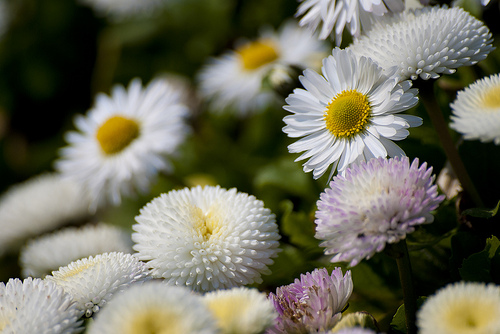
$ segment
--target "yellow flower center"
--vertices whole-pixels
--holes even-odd
[[[485,95],[483,101],[485,107],[490,108],[499,108],[500,106],[500,86],[496,86],[488,90]]]
[[[97,131],[96,137],[100,144],[103,151],[109,155],[117,153],[121,151],[130,144],[133,140],[139,136],[139,126],[136,121],[120,116],[113,116],[103,123]]]
[[[77,264],[76,266],[76,262],[74,266],[62,268],[58,271],[53,274],[54,279],[57,280],[62,281],[66,281],[72,277],[80,274],[86,270],[98,264],[92,261],[86,261],[84,262],[80,262],[78,266]]]
[[[209,301],[207,301],[207,306],[214,314],[219,326],[223,331],[225,333],[237,333],[242,331],[241,317],[244,317],[251,309],[251,301],[243,296],[235,295],[227,295],[225,296],[220,296]]]
[[[467,301],[460,301],[445,314],[445,320],[453,331],[458,334],[463,333],[483,333],[481,330],[489,327],[494,320],[497,309],[496,305],[492,305],[492,303],[475,302]]]
[[[337,137],[350,137],[364,131],[369,121],[371,108],[367,96],[360,93],[355,90],[346,90],[336,95],[328,105],[324,117],[326,123],[326,127],[331,133]]]
[[[130,324],[126,324],[124,333],[129,334],[170,334],[187,333],[184,325],[179,320],[179,315],[167,310],[163,310],[147,309],[135,315]]]
[[[212,207],[206,214],[199,208],[193,205],[191,215],[194,221],[194,227],[196,232],[202,241],[209,241],[213,235],[219,235],[222,231],[222,224],[220,223],[221,219],[218,217],[217,213],[218,211],[216,207]]]
[[[242,60],[243,66],[246,70],[254,70],[275,60],[278,58],[278,53],[272,42],[268,40],[260,41],[251,42],[247,44],[236,50],[236,52],[240,55]]]

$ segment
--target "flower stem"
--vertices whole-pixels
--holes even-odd
[[[462,186],[471,198],[477,207],[485,207],[472,181],[469,176],[451,136],[447,124],[441,111],[434,92],[434,81],[420,81],[417,86],[419,89],[419,93],[420,99],[425,107],[438,136],[447,158],[452,166],[454,172]]]
[[[405,312],[407,334],[417,334],[416,322],[417,300],[414,289],[412,277],[412,271],[406,240],[404,239],[401,241],[392,245],[392,249],[393,255],[396,259],[399,272],[400,280],[403,292],[403,297]]]

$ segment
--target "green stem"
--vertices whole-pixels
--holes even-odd
[[[416,86],[419,88],[419,97],[425,107],[437,134],[448,160],[449,160],[454,172],[461,184],[463,188],[471,198],[477,207],[485,207],[472,181],[469,176],[451,136],[447,124],[441,111],[434,92],[434,81],[419,81]]]
[[[405,312],[407,334],[417,334],[416,322],[417,300],[413,284],[411,264],[405,238],[401,241],[392,245],[392,250],[396,259],[399,272],[400,280],[403,292],[403,297]]]

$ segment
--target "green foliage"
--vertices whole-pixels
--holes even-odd
[[[392,320],[391,325],[391,333],[397,333],[406,334],[407,332],[406,324],[405,311],[405,306],[403,303],[398,309]],[[417,300],[417,306],[419,309],[424,302],[425,302],[426,298],[427,297],[419,297]]]
[[[497,284],[500,284],[500,242],[498,238],[494,236],[486,240],[486,244],[484,250],[473,254],[463,260],[462,266],[459,270],[461,278],[466,281],[487,282],[493,282]]]

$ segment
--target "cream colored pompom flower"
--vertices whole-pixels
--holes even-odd
[[[177,89],[164,79],[153,80],[147,87],[143,88],[139,79],[133,79],[127,89],[120,85],[115,85],[110,96],[101,93],[97,95],[94,107],[84,116],[79,115],[74,119],[78,131],[67,132],[66,139],[70,145],[61,150],[61,157],[56,163],[56,168],[65,176],[82,184],[93,200],[93,208],[108,204],[119,205],[123,196],[132,196],[137,192],[146,193],[159,172],[171,170],[169,159],[188,133],[184,118],[188,115],[188,108],[180,102],[181,96]]]
[[[118,21],[129,18],[150,16],[154,15],[157,11],[162,9],[169,0],[91,0],[77,0],[81,3],[90,7],[100,16],[107,17],[115,21]]]
[[[417,104],[416,89],[410,89],[411,81],[400,82],[396,77],[388,77],[379,66],[370,59],[364,57],[358,58],[351,51],[335,48],[331,56],[323,60],[322,75],[308,69],[299,78],[305,89],[297,89],[285,100],[287,104],[283,108],[293,114],[283,118],[286,125],[282,130],[291,138],[303,137],[287,147],[291,153],[305,152],[296,161],[308,159],[303,165],[304,172],[312,172],[315,179],[321,177],[331,165],[330,179],[336,170],[342,175],[349,165],[377,157],[391,157],[404,155],[404,151],[392,142],[407,138],[409,134],[408,127],[421,125],[421,119],[415,116],[399,114]]]
[[[97,314],[94,322],[90,324],[87,334],[135,334],[140,333],[219,334],[215,319],[207,308],[202,302],[200,297],[187,288],[172,286],[156,281],[151,281],[132,286],[115,297],[102,311]]]
[[[231,288],[233,289],[218,290],[207,293],[202,297],[203,301],[214,315],[221,330],[221,334],[230,334],[234,333],[243,334],[257,334],[262,333],[272,325],[278,314],[275,310],[272,302],[267,298],[265,294],[258,291],[259,290],[243,287]]]
[[[42,277],[59,268],[79,259],[107,252],[120,252],[133,253],[130,234],[121,228],[116,226],[101,223],[96,225],[87,225],[80,228],[74,227],[69,227],[50,234],[44,235],[38,238],[30,240],[21,250],[20,255],[20,264],[23,276]]]
[[[484,142],[489,142],[493,141],[496,145],[500,145],[500,74],[495,74],[478,80],[463,90],[458,92],[456,100],[451,105],[452,113],[450,127],[462,134],[464,138],[469,140],[478,139]]]
[[[11,187],[0,197],[0,255],[11,247],[16,249],[27,239],[56,229],[69,223],[77,222],[87,218],[89,214],[88,209],[90,202],[89,198],[85,196],[79,184],[73,181],[64,179],[59,175],[54,173],[47,173],[32,178]]]
[[[274,214],[268,209],[264,207],[264,203],[253,196],[238,191],[234,188],[229,190],[218,187],[207,186],[203,188],[199,186],[191,189],[175,190],[157,197],[140,210],[140,215],[136,217],[137,224],[133,225],[132,239],[135,243],[134,247],[140,259],[147,262],[152,269],[153,277],[163,277],[170,285],[187,286],[198,291],[205,291],[240,286],[262,281],[261,275],[270,273],[268,266],[274,263],[272,258],[277,256],[280,237]]]
[[[417,315],[417,326],[420,334],[500,334],[500,287],[490,284],[470,282],[458,282],[447,286],[437,291],[435,295],[429,297],[422,306]]]
[[[421,78],[425,80],[438,78],[442,74],[453,74],[460,66],[471,66],[486,58],[489,52],[493,50],[491,34],[486,25],[461,8],[457,7],[450,8],[442,7],[425,7],[406,11],[388,19],[379,21],[363,36],[355,40],[348,48],[352,50],[359,56],[369,57],[386,70],[396,66],[401,80]]]
[[[203,67],[198,76],[200,87],[200,94],[211,102],[211,110],[218,111],[232,106],[242,116],[264,107],[273,101],[279,101],[273,91],[263,87],[264,78],[269,78],[271,82],[293,81],[292,66],[302,69],[309,67],[316,67],[318,62],[326,53],[325,45],[314,37],[311,33],[299,28],[294,22],[286,22],[278,32],[267,29],[262,32],[258,38],[252,41],[243,42],[234,50],[228,51],[218,58],[213,58]]]
[[[23,281],[17,279],[10,279],[6,284],[0,281],[0,332],[3,334],[30,334],[34,333],[53,334],[64,334],[81,333],[83,330],[82,321],[79,321],[80,313],[77,308],[70,295],[64,292],[64,290],[53,283],[38,279],[27,278]]]
[[[150,278],[148,269],[145,263],[138,260],[134,255],[117,252],[105,253],[72,262],[67,266],[61,268],[50,275],[46,276],[45,280],[53,282],[69,293],[77,304],[77,308],[83,314],[88,317],[97,312],[110,301],[113,296],[119,292],[124,290],[134,283],[138,282],[142,282]]]

